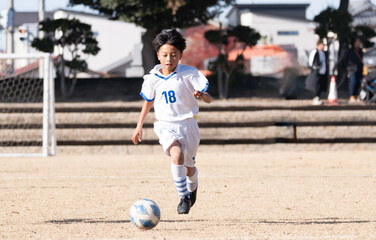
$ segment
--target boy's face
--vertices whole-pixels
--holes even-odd
[[[163,67],[162,72],[163,70],[163,74],[169,74],[173,72],[177,66],[182,56],[182,53],[175,47],[171,45],[166,44],[162,46],[161,46],[157,54],[158,59]]]
[[[321,50],[322,52],[324,49],[324,45],[325,44],[321,43],[317,45],[317,49]]]

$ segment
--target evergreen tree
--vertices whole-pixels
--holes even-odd
[[[44,31],[46,33],[44,39],[35,38],[32,43],[32,46],[40,51],[52,53],[56,47],[58,50],[58,61],[57,74],[60,79],[61,91],[63,98],[71,96],[74,90],[77,79],[76,77],[78,72],[82,72],[88,69],[86,61],[81,58],[81,54],[84,53],[90,55],[95,55],[100,51],[97,40],[95,38],[90,25],[83,23],[76,19],[58,19],[52,20],[48,19],[39,23],[40,27],[40,31]],[[71,60],[66,60],[65,58],[67,49]],[[72,80],[69,87],[66,79],[69,76]],[[66,67],[69,69],[67,76],[65,71]]]

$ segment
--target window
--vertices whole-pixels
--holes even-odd
[[[295,36],[299,35],[299,32],[297,31],[278,31],[278,35],[283,36]]]

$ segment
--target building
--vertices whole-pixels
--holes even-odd
[[[63,10],[57,10],[54,14],[54,19],[63,18],[75,18],[84,23],[90,24],[98,42],[101,50],[96,56],[88,56],[87,60],[89,68],[91,71],[113,76],[140,77],[144,75],[142,64],[141,50],[142,50],[141,36],[145,30],[140,27],[138,27],[134,24],[121,21],[117,21],[109,20],[107,16],[101,16],[96,14],[92,14]]]
[[[356,26],[361,25],[365,25],[370,27],[376,29],[376,6],[369,0],[357,0],[359,1],[354,1],[350,2],[349,7],[349,13],[353,16],[353,20],[352,25]]]
[[[184,51],[184,56],[181,61],[182,64],[191,66],[196,68],[200,70],[207,76],[211,73],[207,71],[210,60],[216,59],[218,55],[218,51],[217,47],[211,44],[205,39],[204,35],[206,31],[219,29],[219,24],[213,21],[209,21],[206,25],[202,25],[190,27],[181,31],[186,40],[187,47]]]
[[[355,26],[363,25],[367,26],[376,30],[376,6],[369,0],[357,0],[359,1],[354,1],[350,2],[349,9],[349,13],[353,16],[353,20],[352,25]],[[367,49],[365,53],[364,54],[364,58],[363,60],[365,64],[374,69],[376,66],[376,47],[374,46],[368,49]]]
[[[127,77],[140,77],[144,75],[141,53],[142,46],[141,37],[145,30],[132,24],[121,21],[117,21],[109,20],[108,17],[95,14],[63,10],[57,10],[56,12],[46,12],[46,18],[55,19],[62,18],[77,19],[82,22],[91,25],[93,31],[96,37],[98,44],[101,49],[99,53],[95,56],[89,55],[82,57],[88,62],[88,73],[79,73],[78,77],[96,77],[100,76]],[[34,37],[38,35],[38,12],[15,12],[15,19],[14,53],[32,53],[38,51],[30,46]],[[18,61],[14,68],[19,68],[32,63]],[[20,29],[26,29],[27,34],[26,38],[20,31]],[[10,42],[9,33],[5,41]],[[69,54],[65,54],[66,59],[69,59]]]
[[[18,53],[22,54],[27,53],[34,53],[38,51],[31,47],[31,42],[34,37],[38,35],[38,12],[14,12],[14,24],[15,28],[14,35],[14,53]],[[2,22],[2,26],[4,29],[5,48],[4,51],[10,53],[11,51],[11,36],[7,29],[10,20]],[[34,60],[19,59],[19,60],[14,61],[14,65],[15,69],[23,68],[23,67],[34,62]],[[9,13],[10,14],[8,10],[3,10],[1,14],[3,18],[7,18]],[[53,19],[53,12],[45,12],[45,17]],[[21,29],[25,31],[25,33],[21,33]]]
[[[266,45],[277,45],[287,52],[289,57],[286,61],[290,64],[291,60],[290,56],[294,56],[293,61],[305,66],[307,65],[307,58],[309,51],[315,47],[314,25],[306,19],[305,11],[309,4],[236,4],[226,16],[229,26],[243,25],[251,27],[258,31],[263,37],[259,43]],[[141,53],[142,47],[141,35],[146,31],[132,23],[109,20],[107,16],[64,10],[59,10],[46,13],[46,18],[75,18],[84,23],[90,24],[101,49],[96,56],[89,55],[84,57],[88,64],[89,71],[85,73],[80,73],[78,77],[116,76],[139,77],[144,76]],[[205,31],[219,28],[219,24],[213,21],[207,24],[189,28],[182,31],[187,40],[187,48],[184,53],[182,64],[193,66],[201,70],[207,69],[208,63],[218,56],[218,49],[206,41],[204,37]],[[38,32],[38,13],[17,12],[15,16],[16,21],[15,42],[15,53],[22,53],[37,51],[30,46],[32,39]],[[27,28],[28,33],[27,40],[21,40],[21,35],[19,31],[20,27]],[[269,56],[263,56],[259,62],[264,62]],[[254,69],[257,64],[253,64],[250,69]],[[282,55],[278,55],[278,59],[279,62]],[[25,61],[22,65],[30,64]]]
[[[306,19],[306,10],[309,4],[235,4],[226,16],[229,26],[234,26],[239,25],[248,26],[256,30],[261,34],[262,38],[260,43],[265,44],[272,44],[281,46],[283,49],[286,45],[286,51],[290,51],[292,44],[296,49],[296,60],[300,65],[305,66],[307,65],[308,53],[315,47],[317,38],[315,35],[314,30],[315,26],[312,22]],[[293,49],[291,54],[295,54]]]
[[[272,75],[277,74],[283,72],[284,69],[292,66],[291,56],[288,52],[277,45],[267,44],[261,44],[251,47],[247,47],[243,50],[238,48],[233,50],[229,53],[229,60],[233,61],[242,53],[244,61],[244,71],[248,73],[252,73],[254,75]]]

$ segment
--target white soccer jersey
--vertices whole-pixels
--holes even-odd
[[[149,74],[145,75],[140,95],[147,101],[154,101],[155,116],[158,121],[178,121],[194,117],[198,113],[199,107],[197,101],[193,95],[193,91],[197,90],[202,92],[206,91],[209,85],[207,78],[195,68],[178,64],[178,65],[173,73],[166,77],[161,74],[159,70],[163,67],[159,63],[151,70]]]

